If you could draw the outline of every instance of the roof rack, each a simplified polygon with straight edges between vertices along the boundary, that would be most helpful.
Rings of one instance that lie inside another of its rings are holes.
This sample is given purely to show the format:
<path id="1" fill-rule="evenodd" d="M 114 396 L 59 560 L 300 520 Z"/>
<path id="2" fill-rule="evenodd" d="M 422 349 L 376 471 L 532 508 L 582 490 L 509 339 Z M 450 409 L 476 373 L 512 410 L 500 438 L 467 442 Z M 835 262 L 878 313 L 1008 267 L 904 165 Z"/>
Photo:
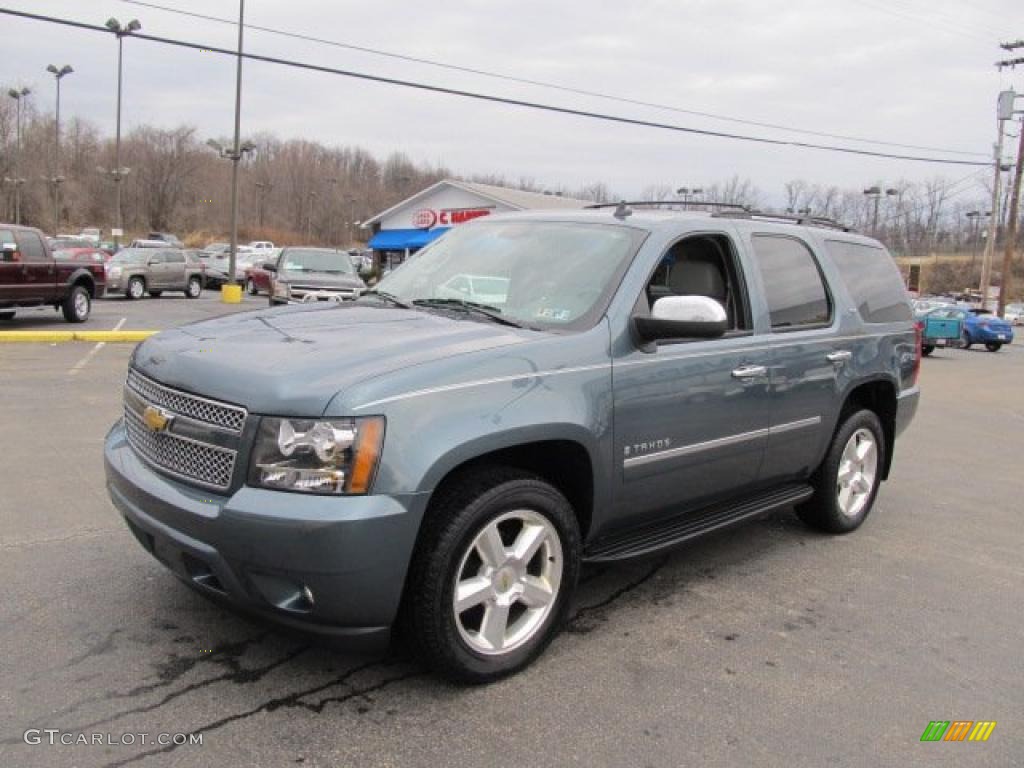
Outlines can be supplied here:
<path id="1" fill-rule="evenodd" d="M 623 206 L 648 206 L 679 205 L 687 207 L 696 207 L 736 209 L 740 211 L 748 211 L 749 207 L 739 204 L 710 201 L 686 200 L 662 200 L 628 201 L 623 200 L 618 202 L 598 203 L 583 206 L 587 209 L 616 208 Z"/>
<path id="2" fill-rule="evenodd" d="M 712 212 L 712 217 L 731 218 L 738 218 L 762 221 L 774 221 L 786 223 L 794 223 L 798 225 L 819 227 L 837 230 L 850 233 L 854 229 L 829 217 L 778 213 L 766 212 L 748 209 L 739 211 L 733 210 Z"/>

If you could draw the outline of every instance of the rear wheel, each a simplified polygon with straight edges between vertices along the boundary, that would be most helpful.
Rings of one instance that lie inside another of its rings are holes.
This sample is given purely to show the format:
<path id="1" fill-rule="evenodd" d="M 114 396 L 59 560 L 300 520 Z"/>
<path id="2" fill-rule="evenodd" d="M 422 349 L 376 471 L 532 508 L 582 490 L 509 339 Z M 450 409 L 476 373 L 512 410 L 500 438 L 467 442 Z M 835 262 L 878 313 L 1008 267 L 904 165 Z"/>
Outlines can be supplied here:
<path id="1" fill-rule="evenodd" d="M 1001 342 L 986 342 L 985 345 L 986 349 L 991 352 L 997 352 L 1001 350 L 1002 344 Z"/>
<path id="2" fill-rule="evenodd" d="M 935 345 L 923 345 L 921 349 L 922 355 L 926 357 L 931 355 L 935 349 Z"/>
<path id="3" fill-rule="evenodd" d="M 198 298 L 201 294 L 202 290 L 202 282 L 200 278 L 196 276 L 190 278 L 186 287 L 185 294 L 187 298 L 194 299 Z"/>
<path id="4" fill-rule="evenodd" d="M 406 637 L 432 669 L 450 678 L 473 683 L 489 682 L 524 668 L 542 653 L 565 620 L 578 577 L 580 558 L 580 535 L 572 507 L 558 490 L 531 474 L 507 468 L 486 468 L 470 473 L 448 488 L 433 502 L 408 574 L 401 621 Z"/>
<path id="5" fill-rule="evenodd" d="M 146 290 L 146 287 L 144 279 L 140 277 L 132 277 L 129 281 L 126 290 L 126 297 L 132 300 L 137 300 L 142 298 Z"/>
<path id="6" fill-rule="evenodd" d="M 882 426 L 875 412 L 865 409 L 852 412 L 838 428 L 826 458 L 813 477 L 814 497 L 796 508 L 798 516 L 809 526 L 830 533 L 846 533 L 854 530 L 862 524 L 871 510 L 880 484 L 886 447 Z"/>
<path id="7" fill-rule="evenodd" d="M 253 295 L 258 295 L 259 291 L 253 279 L 251 278 L 247 278 L 245 284 L 246 290 L 248 294 Z"/>
<path id="8" fill-rule="evenodd" d="M 91 307 L 91 301 L 88 290 L 80 284 L 72 287 L 71 291 L 61 304 L 61 307 L 65 320 L 72 323 L 82 323 L 88 318 Z"/>

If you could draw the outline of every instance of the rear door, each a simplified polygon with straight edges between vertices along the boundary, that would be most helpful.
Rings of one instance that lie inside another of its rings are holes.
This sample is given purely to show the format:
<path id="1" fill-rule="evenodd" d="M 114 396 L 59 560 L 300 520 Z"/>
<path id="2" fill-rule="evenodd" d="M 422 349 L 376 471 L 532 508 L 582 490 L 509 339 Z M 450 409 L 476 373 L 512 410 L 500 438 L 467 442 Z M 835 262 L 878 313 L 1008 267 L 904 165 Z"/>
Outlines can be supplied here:
<path id="1" fill-rule="evenodd" d="M 38 233 L 30 230 L 17 230 L 15 234 L 21 256 L 21 279 L 19 289 L 23 301 L 34 301 L 49 302 L 56 299 L 56 274 L 54 262 Z"/>
<path id="2" fill-rule="evenodd" d="M 164 266 L 166 282 L 165 287 L 170 290 L 183 290 L 186 286 L 186 259 L 183 251 L 170 249 L 162 252 L 164 256 Z"/>

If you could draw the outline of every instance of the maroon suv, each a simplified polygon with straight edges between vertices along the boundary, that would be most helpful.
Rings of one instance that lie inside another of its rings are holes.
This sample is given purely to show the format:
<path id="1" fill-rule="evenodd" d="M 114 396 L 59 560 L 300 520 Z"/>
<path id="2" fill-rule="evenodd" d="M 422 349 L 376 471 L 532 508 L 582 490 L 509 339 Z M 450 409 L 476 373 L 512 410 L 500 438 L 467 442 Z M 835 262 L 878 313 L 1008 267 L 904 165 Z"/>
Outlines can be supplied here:
<path id="1" fill-rule="evenodd" d="M 9 320 L 14 316 L 16 307 L 52 306 L 61 309 L 66 320 L 75 323 L 82 323 L 88 318 L 92 299 L 102 294 L 106 286 L 103 263 L 55 260 L 43 235 L 38 229 L 0 223 L 0 319 Z"/>

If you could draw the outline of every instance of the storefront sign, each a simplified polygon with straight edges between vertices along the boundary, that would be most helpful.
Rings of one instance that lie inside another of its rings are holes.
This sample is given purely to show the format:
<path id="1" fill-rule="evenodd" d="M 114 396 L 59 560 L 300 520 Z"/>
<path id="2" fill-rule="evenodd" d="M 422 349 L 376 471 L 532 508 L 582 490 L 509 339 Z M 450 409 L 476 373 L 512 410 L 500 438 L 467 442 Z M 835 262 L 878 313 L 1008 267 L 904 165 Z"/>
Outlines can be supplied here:
<path id="1" fill-rule="evenodd" d="M 464 209 L 443 209 L 436 211 L 429 209 L 420 209 L 413 214 L 412 221 L 413 226 L 417 228 L 428 229 L 434 226 L 454 226 L 481 217 L 490 215 L 491 211 L 489 208 L 468 208 Z"/>

